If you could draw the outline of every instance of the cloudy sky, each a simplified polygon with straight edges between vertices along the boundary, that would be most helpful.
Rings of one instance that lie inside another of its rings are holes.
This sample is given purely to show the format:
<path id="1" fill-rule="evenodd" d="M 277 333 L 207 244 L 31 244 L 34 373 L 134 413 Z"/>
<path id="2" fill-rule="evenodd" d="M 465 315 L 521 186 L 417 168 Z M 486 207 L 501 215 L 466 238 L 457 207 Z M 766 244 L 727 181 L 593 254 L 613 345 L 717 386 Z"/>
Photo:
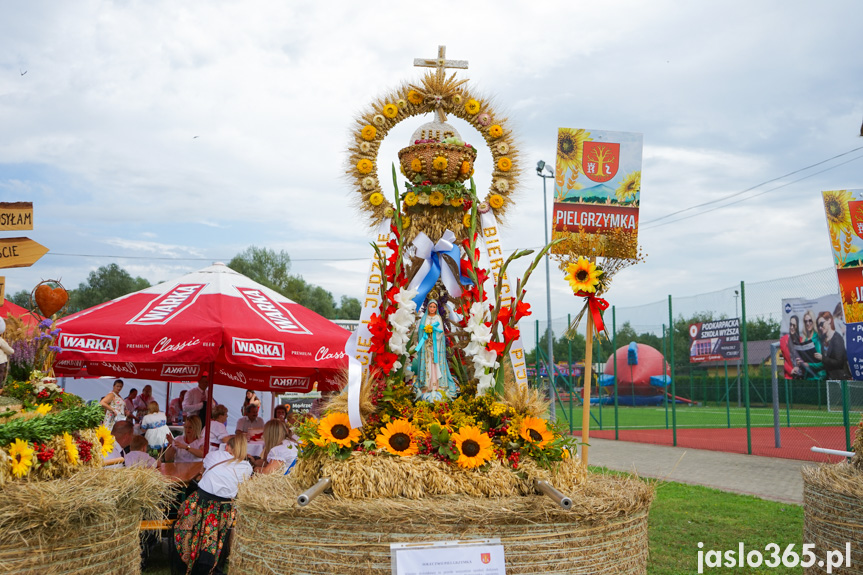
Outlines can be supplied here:
<path id="1" fill-rule="evenodd" d="M 412 65 L 414 57 L 436 57 L 438 44 L 446 44 L 448 58 L 469 60 L 470 69 L 459 73 L 504 109 L 518 135 L 520 155 L 527 167 L 504 236 L 505 247 L 539 247 L 543 242 L 543 188 L 532 167 L 538 159 L 553 162 L 558 126 L 644 133 L 640 240 L 648 259 L 618 276 L 608 298 L 617 306 L 627 307 L 726 288 L 825 269 L 831 262 L 820 190 L 863 187 L 863 61 L 860 57 L 860 1 L 635 1 L 569 2 L 445 2 L 412 4 L 327 2 L 1 2 L 0 10 L 0 201 L 33 201 L 36 229 L 24 233 L 52 250 L 33 267 L 4 270 L 8 293 L 31 289 L 40 279 L 61 278 L 66 287 L 76 287 L 92 270 L 112 262 L 155 283 L 230 258 L 251 245 L 287 251 L 294 260 L 292 271 L 340 296 L 361 296 L 370 254 L 368 221 L 353 208 L 355 194 L 342 174 L 353 116 L 381 93 L 424 73 Z M 552 268 L 553 318 L 578 311 L 561 273 Z M 378 159 L 384 173 L 419 122 L 393 130 Z M 546 319 L 545 273 L 536 273 L 528 287 L 537 318 Z M 477 173 L 479 189 L 487 189 L 491 155 L 481 150 Z M 454 119 L 469 142 L 471 131 Z"/>

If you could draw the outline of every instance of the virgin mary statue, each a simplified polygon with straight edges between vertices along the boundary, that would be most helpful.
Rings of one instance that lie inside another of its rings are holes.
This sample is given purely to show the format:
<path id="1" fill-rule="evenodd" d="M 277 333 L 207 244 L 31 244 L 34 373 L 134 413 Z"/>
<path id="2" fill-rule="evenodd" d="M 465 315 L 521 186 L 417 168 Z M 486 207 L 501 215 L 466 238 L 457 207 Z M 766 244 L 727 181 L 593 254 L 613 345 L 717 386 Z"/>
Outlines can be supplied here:
<path id="1" fill-rule="evenodd" d="M 416 375 L 413 386 L 417 400 L 423 400 L 433 402 L 446 398 L 453 399 L 457 396 L 458 387 L 451 373 L 446 356 L 446 341 L 443 318 L 438 312 L 438 301 L 430 300 L 427 305 L 424 313 L 418 325 L 418 341 L 414 351 L 419 352 L 414 362 L 414 371 Z"/>

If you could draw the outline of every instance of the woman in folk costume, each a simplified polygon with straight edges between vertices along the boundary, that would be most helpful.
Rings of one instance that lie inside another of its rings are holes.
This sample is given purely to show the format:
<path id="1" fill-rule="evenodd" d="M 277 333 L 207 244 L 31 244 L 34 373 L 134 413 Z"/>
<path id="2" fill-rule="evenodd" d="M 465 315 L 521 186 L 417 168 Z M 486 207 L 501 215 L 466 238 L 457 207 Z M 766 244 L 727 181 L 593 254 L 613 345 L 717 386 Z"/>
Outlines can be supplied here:
<path id="1" fill-rule="evenodd" d="M 424 313 L 418 325 L 418 341 L 414 351 L 418 352 L 414 364 L 414 371 L 416 375 L 413 385 L 417 399 L 433 402 L 447 398 L 454 399 L 458 393 L 458 387 L 452 375 L 447 360 L 447 349 L 444 317 L 439 312 L 439 305 L 437 301 L 431 299 L 426 305 Z"/>

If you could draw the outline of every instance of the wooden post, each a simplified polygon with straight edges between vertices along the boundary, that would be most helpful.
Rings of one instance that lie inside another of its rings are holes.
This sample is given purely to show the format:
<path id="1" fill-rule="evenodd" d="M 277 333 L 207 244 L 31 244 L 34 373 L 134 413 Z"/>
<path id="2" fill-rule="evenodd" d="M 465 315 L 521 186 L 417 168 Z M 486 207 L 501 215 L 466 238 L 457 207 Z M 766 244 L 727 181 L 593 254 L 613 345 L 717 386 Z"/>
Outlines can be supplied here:
<path id="1" fill-rule="evenodd" d="M 585 364 L 582 426 L 582 459 L 585 469 L 588 465 L 590 417 L 590 405 L 591 385 L 592 367 L 593 337 L 594 325 L 591 311 L 588 309 L 586 313 L 587 320 L 586 335 L 586 344 L 584 366 Z"/>

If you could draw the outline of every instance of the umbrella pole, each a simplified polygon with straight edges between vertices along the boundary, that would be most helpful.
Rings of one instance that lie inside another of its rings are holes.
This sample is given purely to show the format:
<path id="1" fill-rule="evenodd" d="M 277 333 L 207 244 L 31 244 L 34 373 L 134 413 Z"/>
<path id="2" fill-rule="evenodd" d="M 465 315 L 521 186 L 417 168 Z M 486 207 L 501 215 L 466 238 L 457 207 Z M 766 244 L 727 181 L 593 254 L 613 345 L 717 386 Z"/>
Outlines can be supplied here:
<path id="1" fill-rule="evenodd" d="M 203 453 L 205 457 L 208 454 L 210 446 L 210 437 L 211 417 L 213 401 L 214 378 L 215 374 L 214 367 L 214 361 L 210 365 L 210 371 L 205 413 L 205 440 Z"/>

